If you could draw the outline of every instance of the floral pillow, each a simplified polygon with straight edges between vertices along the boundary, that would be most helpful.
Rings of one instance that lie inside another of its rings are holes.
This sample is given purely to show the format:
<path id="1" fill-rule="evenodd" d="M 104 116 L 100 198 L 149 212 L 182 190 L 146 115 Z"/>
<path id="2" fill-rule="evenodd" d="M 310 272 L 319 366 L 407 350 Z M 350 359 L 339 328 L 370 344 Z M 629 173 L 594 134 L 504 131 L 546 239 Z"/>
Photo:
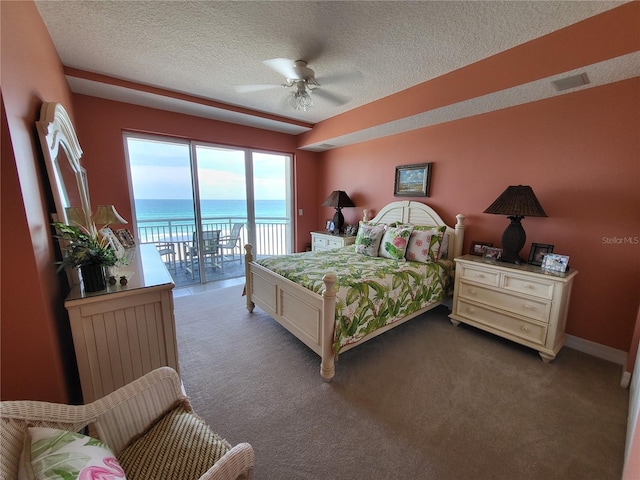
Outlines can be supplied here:
<path id="1" fill-rule="evenodd" d="M 413 228 L 413 226 L 400 226 L 398 227 L 391 227 L 387 228 L 382 238 L 379 250 L 379 256 L 397 260 L 405 261 L 405 254 Z"/>
<path id="2" fill-rule="evenodd" d="M 19 473 L 19 480 L 27 479 L 44 480 L 93 480 L 99 478 L 112 480 L 125 479 L 125 474 L 114 455 L 103 441 L 77 433 L 49 428 L 35 427 L 29 427 Z"/>
<path id="3" fill-rule="evenodd" d="M 437 227 L 431 226 L 415 226 L 411 234 L 406 254 L 407 260 L 421 262 L 425 263 L 434 261 L 438 259 L 443 241 L 446 226 Z"/>
<path id="4" fill-rule="evenodd" d="M 369 256 L 376 257 L 378 256 L 379 248 L 382 237 L 385 231 L 385 225 L 381 224 L 373 225 L 360 221 L 359 228 L 355 243 L 355 252 Z"/>

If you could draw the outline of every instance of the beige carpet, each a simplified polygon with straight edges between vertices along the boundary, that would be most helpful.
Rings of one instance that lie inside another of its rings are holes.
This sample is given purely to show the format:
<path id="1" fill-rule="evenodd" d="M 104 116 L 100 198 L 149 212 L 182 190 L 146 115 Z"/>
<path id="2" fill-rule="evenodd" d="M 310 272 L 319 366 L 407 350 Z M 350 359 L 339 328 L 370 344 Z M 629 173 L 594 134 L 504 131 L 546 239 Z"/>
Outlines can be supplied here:
<path id="1" fill-rule="evenodd" d="M 534 351 L 466 326 L 453 327 L 448 320 L 446 308 L 440 307 L 340 356 L 333 382 L 327 385 L 319 376 L 320 358 L 259 309 L 249 315 L 239 286 L 175 299 L 175 305 L 181 373 L 195 410 L 232 444 L 247 440 L 256 450 L 256 480 L 335 479 L 550 479 L 611 480 L 621 478 L 629 391 L 619 387 L 621 367 L 564 347 L 554 362 L 545 365 Z"/>

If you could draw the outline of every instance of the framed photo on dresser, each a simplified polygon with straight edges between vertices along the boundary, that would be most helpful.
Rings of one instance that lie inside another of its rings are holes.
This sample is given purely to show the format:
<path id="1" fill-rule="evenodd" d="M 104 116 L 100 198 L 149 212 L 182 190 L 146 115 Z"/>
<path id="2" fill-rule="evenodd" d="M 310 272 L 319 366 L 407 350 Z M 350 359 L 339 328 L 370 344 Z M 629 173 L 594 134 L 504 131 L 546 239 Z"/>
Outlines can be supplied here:
<path id="1" fill-rule="evenodd" d="M 534 265 L 541 266 L 545 255 L 549 253 L 553 253 L 554 245 L 537 243 L 532 243 L 532 244 L 528 260 L 528 264 Z"/>

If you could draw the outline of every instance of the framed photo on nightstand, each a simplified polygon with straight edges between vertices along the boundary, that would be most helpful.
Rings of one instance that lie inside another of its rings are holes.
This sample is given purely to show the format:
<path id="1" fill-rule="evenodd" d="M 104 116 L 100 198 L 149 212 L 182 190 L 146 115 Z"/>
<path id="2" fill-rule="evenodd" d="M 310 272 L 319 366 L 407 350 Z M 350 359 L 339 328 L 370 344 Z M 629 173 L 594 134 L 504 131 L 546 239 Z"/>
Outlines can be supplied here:
<path id="1" fill-rule="evenodd" d="M 532 244 L 528 261 L 529 264 L 534 265 L 541 266 L 544 256 L 549 253 L 553 253 L 554 245 L 537 243 L 532 243 Z"/>
<path id="2" fill-rule="evenodd" d="M 542 270 L 554 273 L 562 273 L 566 272 L 568 268 L 569 256 L 556 254 L 545 254 L 541 266 Z"/>
<path id="3" fill-rule="evenodd" d="M 493 247 L 485 247 L 484 252 L 483 259 L 486 261 L 492 262 L 497 261 L 501 258 L 503 250 L 504 249 Z"/>
<path id="4" fill-rule="evenodd" d="M 486 247 L 493 247 L 493 243 L 484 242 L 478 241 L 472 241 L 471 244 L 469 253 L 472 255 L 479 256 L 483 256 Z"/>

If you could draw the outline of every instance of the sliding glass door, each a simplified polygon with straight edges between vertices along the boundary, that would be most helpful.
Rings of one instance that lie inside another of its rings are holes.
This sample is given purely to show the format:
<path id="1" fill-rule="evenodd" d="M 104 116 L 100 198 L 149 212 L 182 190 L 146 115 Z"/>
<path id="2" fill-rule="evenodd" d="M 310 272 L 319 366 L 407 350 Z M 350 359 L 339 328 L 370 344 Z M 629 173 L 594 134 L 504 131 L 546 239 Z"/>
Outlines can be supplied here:
<path id="1" fill-rule="evenodd" d="M 288 253 L 292 251 L 291 156 L 201 143 L 130 134 L 125 134 L 125 145 L 127 151 L 136 230 L 140 243 L 154 243 L 164 255 L 171 272 L 177 285 L 197 283 L 236 277 L 244 274 L 242 263 L 243 245 L 248 242 L 254 244 L 254 254 L 261 256 Z"/>

